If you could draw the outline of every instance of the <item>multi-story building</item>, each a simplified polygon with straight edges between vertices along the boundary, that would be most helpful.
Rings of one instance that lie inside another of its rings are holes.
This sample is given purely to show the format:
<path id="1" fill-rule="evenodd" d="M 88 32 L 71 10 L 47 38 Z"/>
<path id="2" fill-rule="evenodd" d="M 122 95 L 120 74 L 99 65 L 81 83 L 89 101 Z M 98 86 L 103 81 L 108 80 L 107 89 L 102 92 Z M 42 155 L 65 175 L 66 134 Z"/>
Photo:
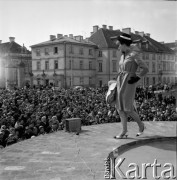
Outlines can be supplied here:
<path id="1" fill-rule="evenodd" d="M 82 85 L 83 86 L 95 86 L 96 78 L 96 71 L 95 67 L 96 63 L 95 52 L 96 45 L 88 40 L 89 39 L 84 40 L 82 36 L 73 36 L 72 34 L 63 36 L 62 34 L 57 34 L 57 36 L 53 35 L 50 35 L 50 40 L 48 41 L 37 44 L 31 46 L 32 50 L 32 57 L 33 81 L 33 85 L 41 85 L 39 84 L 47 85 L 52 84 L 56 87 L 63 87 L 67 88 L 69 87 Z"/>
<path id="2" fill-rule="evenodd" d="M 96 50 L 96 60 L 97 58 L 96 71 L 97 80 L 96 84 L 100 86 L 106 84 L 110 80 L 116 77 L 117 73 L 118 61 L 116 61 L 120 59 L 120 54 L 117 50 L 117 46 L 110 40 L 110 37 L 119 35 L 123 32 L 131 35 L 133 40 L 138 40 L 138 45 L 141 50 L 140 56 L 146 63 L 149 68 L 149 73 L 139 83 L 144 86 L 154 85 L 160 83 L 175 83 L 175 76 L 176 78 L 175 69 L 175 55 L 174 51 L 162 44 L 158 42 L 151 38 L 149 33 L 135 31 L 135 33 L 131 33 L 131 28 L 125 28 L 121 30 L 123 31 L 117 30 L 113 30 L 113 26 L 109 26 L 107 29 L 107 25 L 103 25 L 101 29 L 97 25 L 93 27 L 93 31 L 90 36 L 89 40 L 96 44 L 99 47 Z"/>
<path id="3" fill-rule="evenodd" d="M 170 48 L 175 51 L 175 71 L 176 69 L 175 73 L 176 71 L 175 82 L 177 85 L 177 40 L 174 41 L 176 42 L 166 43 L 164 44 Z M 163 43 L 164 43 L 164 42 L 163 41 Z"/>
<path id="4" fill-rule="evenodd" d="M 0 88 L 6 88 L 11 89 L 15 87 L 19 87 L 19 88 L 23 87 L 27 84 L 31 84 L 32 71 L 31 62 L 31 52 L 27 50 L 24 46 L 25 45 L 21 46 L 15 42 L 15 38 L 13 37 L 9 37 L 10 42 L 2 43 L 1 39 L 0 41 Z"/>

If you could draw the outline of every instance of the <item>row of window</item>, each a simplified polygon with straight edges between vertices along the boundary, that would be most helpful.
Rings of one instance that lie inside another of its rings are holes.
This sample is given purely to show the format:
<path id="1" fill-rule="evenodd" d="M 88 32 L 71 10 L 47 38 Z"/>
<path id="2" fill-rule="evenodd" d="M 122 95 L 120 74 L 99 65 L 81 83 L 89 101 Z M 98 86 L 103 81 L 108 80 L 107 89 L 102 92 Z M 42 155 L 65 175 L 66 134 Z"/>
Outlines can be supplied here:
<path id="1" fill-rule="evenodd" d="M 154 60 L 175 60 L 175 56 L 173 55 L 166 55 L 168 54 L 159 55 L 147 53 L 143 53 L 142 55 L 142 59 L 147 60 L 151 59 Z M 152 58 L 150 58 L 151 55 Z"/>
<path id="2" fill-rule="evenodd" d="M 175 68 L 176 68 L 177 71 L 177 66 L 175 67 L 175 63 L 171 62 L 162 62 L 163 66 L 163 70 L 166 71 L 175 71 Z"/>
<path id="3" fill-rule="evenodd" d="M 175 71 L 175 68 L 177 71 L 177 66 L 175 66 L 175 63 L 169 62 L 163 62 L 162 65 L 162 70 L 165 71 Z M 117 61 L 112 61 L 112 72 L 117 72 Z M 98 72 L 103 72 L 103 62 L 98 62 Z M 155 73 L 156 71 L 156 63 L 154 62 L 152 62 L 152 73 Z M 59 67 L 58 60 L 55 60 L 54 63 L 54 69 L 58 69 Z M 84 69 L 84 65 L 82 59 L 79 63 L 79 69 Z M 45 70 L 49 70 L 49 61 L 45 61 Z M 37 70 L 41 70 L 41 62 L 39 61 L 37 61 Z M 89 61 L 89 70 L 92 70 L 93 68 L 93 66 L 92 61 Z M 73 63 L 70 59 L 69 64 L 69 69 L 73 69 L 73 64 L 71 63 Z M 161 64 L 158 64 L 158 70 L 161 70 Z M 150 70 L 149 66 L 149 62 L 146 62 L 147 65 Z M 138 69 L 138 73 L 140 71 L 139 67 Z"/>
<path id="4" fill-rule="evenodd" d="M 39 61 L 37 61 L 37 67 L 36 65 L 37 69 L 37 70 L 41 70 L 41 62 Z M 45 61 L 45 70 L 49 70 L 49 61 Z M 58 67 L 58 62 L 56 59 L 54 62 L 54 69 L 58 69 L 59 65 Z"/>
<path id="5" fill-rule="evenodd" d="M 151 59 L 153 60 L 174 60 L 175 58 L 175 56 L 173 55 L 169 55 L 165 54 L 161 55 L 156 54 L 144 53 L 142 55 L 142 59 L 147 60 Z M 69 47 L 69 52 L 70 54 L 74 54 L 75 52 L 74 53 L 74 48 L 71 44 Z M 58 51 L 59 53 L 58 47 L 53 47 L 53 54 L 58 54 Z M 82 48 L 79 48 L 79 54 L 82 55 L 84 54 L 84 48 L 80 47 Z M 113 50 L 112 53 L 112 57 L 117 57 L 117 50 Z M 47 55 L 49 55 L 49 48 L 45 48 L 44 50 L 44 54 Z M 36 56 L 41 56 L 41 51 L 42 50 L 38 49 L 36 51 Z M 88 49 L 88 55 L 93 55 L 93 49 Z M 98 52 L 98 57 L 103 57 L 103 54 L 101 50 L 99 51 Z M 151 58 L 150 57 L 151 55 Z"/>
<path id="6" fill-rule="evenodd" d="M 55 60 L 54 63 L 54 69 L 58 69 L 59 67 L 58 60 Z M 37 61 L 36 68 L 37 66 L 37 70 L 41 70 L 41 62 L 39 61 Z M 49 70 L 49 61 L 45 61 L 45 70 Z M 83 61 L 80 61 L 79 68 L 80 69 L 82 70 L 84 68 L 83 65 Z M 89 61 L 89 70 L 92 70 L 93 68 L 92 61 Z M 70 59 L 69 64 L 69 69 L 73 69 L 72 61 Z"/>
<path id="7" fill-rule="evenodd" d="M 59 52 L 59 51 L 58 47 L 53 47 L 53 54 L 58 54 Z M 70 54 L 74 54 L 74 49 L 72 45 L 70 46 L 69 47 L 69 52 Z M 36 49 L 36 56 L 41 56 L 41 49 Z M 49 48 L 44 48 L 44 53 L 45 55 L 49 55 Z M 79 48 L 79 54 L 82 55 L 84 54 L 84 48 L 80 47 L 82 48 Z M 93 49 L 88 49 L 88 55 L 93 55 Z"/>
<path id="8" fill-rule="evenodd" d="M 166 77 L 160 78 L 162 77 L 155 78 L 157 77 L 152 77 L 152 82 L 150 82 L 150 77 L 147 77 L 143 80 L 145 81 L 144 84 L 148 86 L 149 85 L 151 84 L 154 85 L 160 82 L 165 83 L 163 84 L 168 83 L 175 83 L 175 81 L 177 81 L 177 79 L 174 78 L 176 77 L 170 77 L 172 78 L 168 77 Z"/>

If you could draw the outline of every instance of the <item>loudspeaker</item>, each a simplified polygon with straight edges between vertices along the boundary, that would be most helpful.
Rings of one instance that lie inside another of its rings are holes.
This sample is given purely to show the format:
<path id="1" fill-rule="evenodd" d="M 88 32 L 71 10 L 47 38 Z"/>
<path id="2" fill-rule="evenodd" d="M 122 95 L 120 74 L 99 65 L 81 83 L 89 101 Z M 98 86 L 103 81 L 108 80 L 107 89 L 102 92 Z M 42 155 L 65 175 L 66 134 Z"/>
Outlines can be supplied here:
<path id="1" fill-rule="evenodd" d="M 65 122 L 65 127 L 66 129 L 65 130 L 69 132 L 75 132 L 80 133 L 81 131 L 81 119 L 79 118 L 72 118 L 70 119 L 66 119 Z"/>

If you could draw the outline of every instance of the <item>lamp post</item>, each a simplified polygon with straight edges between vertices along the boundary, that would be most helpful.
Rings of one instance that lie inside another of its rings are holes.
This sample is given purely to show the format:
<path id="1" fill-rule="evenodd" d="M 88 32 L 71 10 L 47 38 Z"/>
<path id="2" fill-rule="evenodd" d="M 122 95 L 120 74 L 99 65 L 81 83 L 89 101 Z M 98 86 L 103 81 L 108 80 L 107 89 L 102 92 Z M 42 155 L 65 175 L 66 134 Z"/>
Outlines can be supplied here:
<path id="1" fill-rule="evenodd" d="M 44 71 L 44 69 L 42 74 L 43 80 L 43 84 L 45 84 L 44 81 L 45 83 L 45 79 L 46 75 Z"/>
<path id="2" fill-rule="evenodd" d="M 53 75 L 54 79 L 54 91 L 55 89 L 55 84 L 57 73 L 55 72 L 55 68 L 54 71 Z"/>

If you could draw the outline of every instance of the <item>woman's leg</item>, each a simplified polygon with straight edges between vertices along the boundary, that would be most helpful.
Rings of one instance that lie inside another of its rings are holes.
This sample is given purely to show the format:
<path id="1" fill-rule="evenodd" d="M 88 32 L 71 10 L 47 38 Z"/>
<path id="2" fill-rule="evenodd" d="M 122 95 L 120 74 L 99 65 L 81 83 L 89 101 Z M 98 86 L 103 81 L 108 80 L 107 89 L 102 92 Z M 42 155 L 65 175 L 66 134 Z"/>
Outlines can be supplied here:
<path id="1" fill-rule="evenodd" d="M 134 121 L 136 121 L 139 127 L 139 130 L 141 133 L 144 129 L 144 123 L 141 121 L 139 116 L 137 112 L 133 111 L 134 112 L 128 112 L 126 113 L 134 119 Z"/>
<path id="2" fill-rule="evenodd" d="M 122 128 L 122 133 L 120 134 L 123 134 L 127 132 L 127 114 L 123 111 L 118 110 L 120 111 L 118 111 L 121 121 L 122 126 L 123 130 Z"/>

